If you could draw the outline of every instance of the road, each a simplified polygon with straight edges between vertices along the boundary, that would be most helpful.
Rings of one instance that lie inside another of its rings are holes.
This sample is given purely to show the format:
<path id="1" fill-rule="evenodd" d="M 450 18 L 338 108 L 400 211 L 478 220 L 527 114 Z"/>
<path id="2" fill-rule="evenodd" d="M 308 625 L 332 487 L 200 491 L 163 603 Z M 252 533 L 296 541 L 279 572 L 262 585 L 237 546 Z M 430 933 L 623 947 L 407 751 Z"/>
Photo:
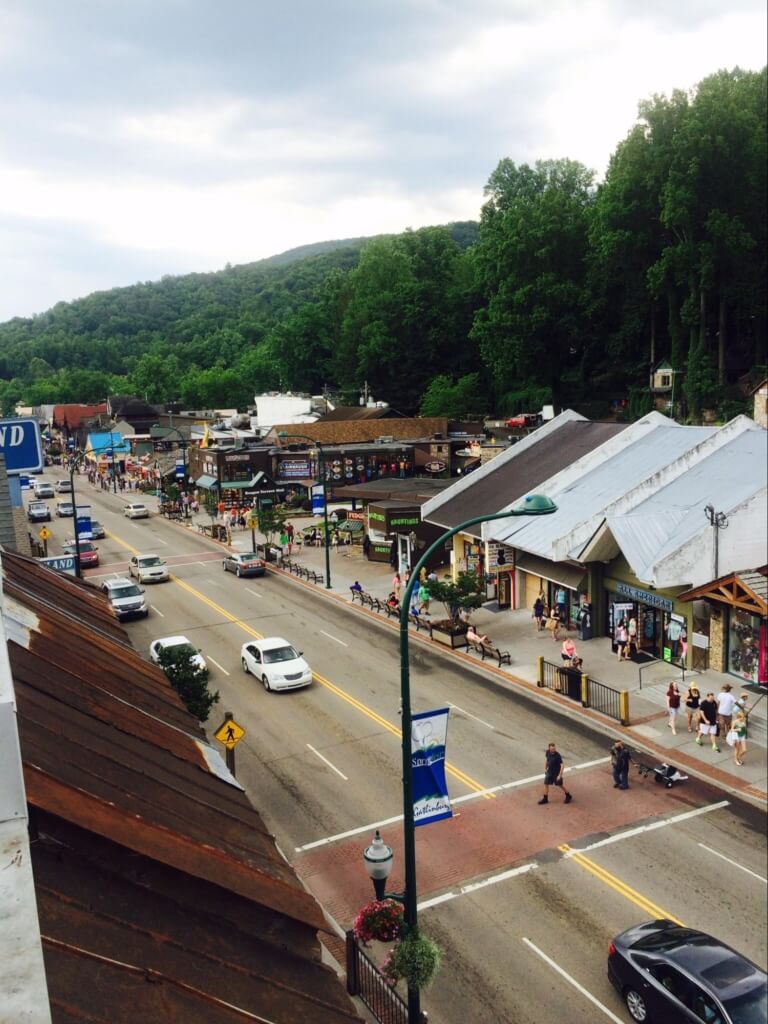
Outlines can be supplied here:
<path id="1" fill-rule="evenodd" d="M 494 681 L 414 638 L 411 643 L 413 710 L 451 705 L 448 745 L 454 818 L 417 830 L 420 925 L 443 949 L 443 965 L 437 982 L 422 998 L 433 1024 L 564 1021 L 576 1024 L 630 1019 L 606 977 L 604 959 L 614 934 L 652 916 L 669 916 L 711 932 L 765 966 L 766 958 L 766 848 L 764 814 L 752 807 L 728 801 L 712 786 L 693 780 L 671 791 L 633 775 L 630 791 L 614 791 L 607 758 L 610 737 Z M 106 575 L 125 573 L 130 552 L 161 553 L 172 565 L 172 582 L 147 587 L 151 616 L 126 627 L 137 649 L 146 654 L 151 639 L 183 632 L 203 651 L 211 669 L 211 686 L 222 694 L 209 723 L 216 727 L 227 709 L 247 732 L 237 749 L 237 773 L 286 856 L 342 929 L 372 894 L 361 855 L 377 826 L 396 852 L 391 888 L 402 887 L 400 830 L 399 661 L 396 631 L 383 622 L 377 625 L 339 601 L 330 602 L 315 588 L 273 575 L 248 581 L 223 572 L 219 547 L 165 520 L 128 521 L 119 512 L 127 496 L 97 493 L 81 481 L 78 500 L 90 499 L 109 535 L 99 543 L 102 566 L 86 574 L 97 584 Z M 312 688 L 282 694 L 268 693 L 240 668 L 240 645 L 251 637 L 282 635 L 303 650 L 316 675 Z M 566 760 L 574 802 L 566 807 L 557 792 L 545 808 L 538 805 L 544 748 L 554 740 Z M 72 533 L 71 519 L 53 522 L 54 541 Z"/>

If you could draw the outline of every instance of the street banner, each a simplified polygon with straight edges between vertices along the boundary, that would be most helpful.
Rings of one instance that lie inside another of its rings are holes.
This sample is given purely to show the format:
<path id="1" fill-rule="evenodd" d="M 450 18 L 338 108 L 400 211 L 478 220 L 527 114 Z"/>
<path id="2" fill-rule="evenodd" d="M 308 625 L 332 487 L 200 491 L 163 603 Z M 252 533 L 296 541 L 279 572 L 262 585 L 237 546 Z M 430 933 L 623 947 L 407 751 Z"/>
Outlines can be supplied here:
<path id="1" fill-rule="evenodd" d="M 445 771 L 447 731 L 449 708 L 445 708 L 412 715 L 411 737 L 414 826 L 423 825 L 452 816 Z"/>
<path id="2" fill-rule="evenodd" d="M 93 538 L 91 523 L 91 505 L 77 505 L 76 510 L 76 524 L 75 526 L 78 537 L 83 540 L 92 540 Z"/>

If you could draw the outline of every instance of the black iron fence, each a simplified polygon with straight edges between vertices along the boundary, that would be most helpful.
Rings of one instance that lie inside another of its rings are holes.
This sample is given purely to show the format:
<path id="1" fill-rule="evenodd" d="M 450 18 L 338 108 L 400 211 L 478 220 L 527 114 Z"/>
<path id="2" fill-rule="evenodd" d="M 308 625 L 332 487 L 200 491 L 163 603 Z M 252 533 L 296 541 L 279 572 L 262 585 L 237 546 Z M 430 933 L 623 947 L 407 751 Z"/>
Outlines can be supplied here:
<path id="1" fill-rule="evenodd" d="M 586 707 L 593 709 L 625 725 L 629 725 L 629 693 L 625 690 L 619 690 L 598 681 L 576 669 L 551 663 L 540 657 L 538 664 L 538 685 L 562 694 Z"/>
<path id="2" fill-rule="evenodd" d="M 358 943 L 352 931 L 347 931 L 346 936 L 346 957 L 347 989 L 350 995 L 359 997 L 380 1024 L 408 1024 L 408 1004 L 387 982 L 377 966 L 365 953 Z"/>

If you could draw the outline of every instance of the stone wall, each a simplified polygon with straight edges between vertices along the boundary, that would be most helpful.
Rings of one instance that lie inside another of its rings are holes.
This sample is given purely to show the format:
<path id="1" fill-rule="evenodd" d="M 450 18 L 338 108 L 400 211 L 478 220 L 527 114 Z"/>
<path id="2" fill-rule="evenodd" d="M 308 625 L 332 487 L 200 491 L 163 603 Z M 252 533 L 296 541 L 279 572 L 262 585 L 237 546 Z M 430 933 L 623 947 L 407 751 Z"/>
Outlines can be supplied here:
<path id="1" fill-rule="evenodd" d="M 712 612 L 710 622 L 710 634 L 709 667 L 712 671 L 722 672 L 726 671 L 727 644 L 726 637 L 727 608 L 719 604 L 712 604 Z"/>

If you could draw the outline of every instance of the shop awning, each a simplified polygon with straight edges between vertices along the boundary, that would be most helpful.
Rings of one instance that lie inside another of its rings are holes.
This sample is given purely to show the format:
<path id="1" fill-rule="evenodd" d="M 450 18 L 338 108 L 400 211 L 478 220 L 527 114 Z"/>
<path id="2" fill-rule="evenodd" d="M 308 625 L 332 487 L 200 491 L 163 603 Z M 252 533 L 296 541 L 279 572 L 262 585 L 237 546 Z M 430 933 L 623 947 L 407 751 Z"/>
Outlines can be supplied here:
<path id="1" fill-rule="evenodd" d="M 515 564 L 517 568 L 563 586 L 570 590 L 579 591 L 583 590 L 586 582 L 586 573 L 584 568 L 563 563 L 557 563 L 541 557 L 526 553 L 519 553 L 516 558 Z"/>
<path id="2" fill-rule="evenodd" d="M 681 601 L 690 601 L 698 599 L 706 599 L 751 612 L 759 616 L 768 616 L 768 579 L 764 572 L 752 571 L 731 574 L 707 584 L 680 594 L 678 598 Z"/>
<path id="3" fill-rule="evenodd" d="M 359 520 L 341 520 L 335 524 L 335 528 L 342 532 L 356 533 L 362 531 L 364 528 L 364 523 Z"/>
<path id="4" fill-rule="evenodd" d="M 216 486 L 217 482 L 216 478 L 208 475 L 201 475 L 195 482 L 195 486 L 206 489 L 210 489 Z"/>
<path id="5" fill-rule="evenodd" d="M 223 490 L 235 489 L 240 490 L 257 487 L 259 479 L 263 477 L 263 474 L 256 474 L 258 475 L 248 480 L 228 481 L 222 481 L 221 486 Z"/>

